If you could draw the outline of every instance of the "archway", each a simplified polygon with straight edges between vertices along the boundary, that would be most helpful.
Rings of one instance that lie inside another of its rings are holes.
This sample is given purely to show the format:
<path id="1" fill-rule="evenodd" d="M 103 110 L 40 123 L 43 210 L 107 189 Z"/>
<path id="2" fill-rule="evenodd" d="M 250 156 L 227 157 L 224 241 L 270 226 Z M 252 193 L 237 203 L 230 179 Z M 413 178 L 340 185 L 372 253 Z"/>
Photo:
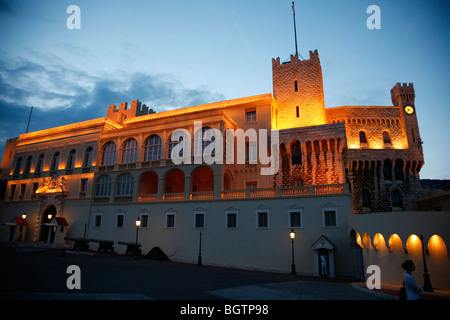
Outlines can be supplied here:
<path id="1" fill-rule="evenodd" d="M 139 185 L 139 194 L 143 195 L 147 194 L 157 194 L 158 190 L 158 175 L 153 171 L 147 171 L 142 174 L 140 178 Z"/>
<path id="2" fill-rule="evenodd" d="M 212 169 L 210 167 L 206 166 L 200 166 L 196 168 L 192 171 L 191 178 L 191 191 L 194 192 L 204 192 L 213 191 L 214 189 L 214 173 Z"/>
<path id="3" fill-rule="evenodd" d="M 185 180 L 185 175 L 183 171 L 179 169 L 171 169 L 165 176 L 165 186 L 164 193 L 182 193 L 184 192 Z"/>
<path id="4" fill-rule="evenodd" d="M 41 218 L 39 241 L 43 241 L 44 242 L 49 243 L 53 242 L 54 238 L 54 233 L 52 232 L 53 228 L 49 225 L 50 221 L 56 216 L 57 211 L 55 206 L 53 205 L 49 205 L 43 212 Z"/>

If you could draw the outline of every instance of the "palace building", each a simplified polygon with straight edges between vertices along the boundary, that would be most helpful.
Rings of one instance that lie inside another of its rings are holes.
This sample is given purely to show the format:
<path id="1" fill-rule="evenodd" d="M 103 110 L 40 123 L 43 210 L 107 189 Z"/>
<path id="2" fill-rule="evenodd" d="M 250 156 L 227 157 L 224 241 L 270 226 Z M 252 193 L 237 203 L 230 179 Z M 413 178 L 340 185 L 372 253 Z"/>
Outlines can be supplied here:
<path id="1" fill-rule="evenodd" d="M 309 52 L 309 59 L 300 60 L 297 55 L 291 55 L 289 60 L 280 64 L 280 58 L 272 59 L 273 92 L 157 113 L 137 100 L 108 106 L 105 117 L 25 134 L 7 141 L 1 165 L 1 177 L 5 195 L 0 207 L 0 234 L 2 240 L 52 243 L 70 248 L 75 238 L 113 241 L 114 252 L 125 253 L 128 243 L 134 242 L 137 237 L 144 255 L 157 246 L 173 260 L 196 263 L 200 256 L 204 264 L 282 272 L 288 272 L 295 263 L 296 273 L 351 278 L 364 278 L 362 250 L 369 248 L 360 237 L 359 231 L 349 227 L 355 217 L 417 210 L 415 201 L 419 196 L 420 182 L 419 173 L 424 161 L 415 105 L 415 92 L 413 84 L 394 84 L 391 90 L 392 106 L 353 106 L 325 107 L 321 64 L 317 50 Z M 256 141 L 250 139 L 249 132 L 269 132 L 265 141 L 269 154 L 276 157 L 277 170 L 272 174 L 262 174 L 269 164 L 263 162 Z M 177 165 L 171 155 L 182 142 L 185 147 L 184 162 Z M 222 161 L 207 163 L 199 155 L 208 150 L 213 156 L 220 155 Z M 248 136 L 239 142 L 238 135 L 226 135 L 239 129 Z M 291 231 L 295 231 L 295 251 L 291 258 Z M 171 138 L 178 129 L 185 133 L 184 140 Z M 326 256 L 326 270 L 321 269 L 320 256 Z M 89 241 L 90 249 L 96 249 L 99 242 Z M 214 140 L 216 148 L 224 151 L 210 149 Z M 238 161 L 238 153 L 243 155 L 244 161 Z M 141 223 L 138 230 L 135 223 L 138 218 Z"/>

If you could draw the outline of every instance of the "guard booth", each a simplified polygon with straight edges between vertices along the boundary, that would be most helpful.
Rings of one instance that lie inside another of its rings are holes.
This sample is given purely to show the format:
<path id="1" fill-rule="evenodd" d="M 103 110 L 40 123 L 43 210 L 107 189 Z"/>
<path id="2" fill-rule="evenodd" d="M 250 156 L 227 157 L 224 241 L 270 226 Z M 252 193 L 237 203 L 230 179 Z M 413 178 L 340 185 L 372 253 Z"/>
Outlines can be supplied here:
<path id="1" fill-rule="evenodd" d="M 324 236 L 322 235 L 313 243 L 312 248 L 314 251 L 314 275 L 317 276 L 328 277 L 335 278 L 334 263 L 334 249 L 335 247 L 333 243 Z"/>
<path id="2" fill-rule="evenodd" d="M 68 224 L 65 218 L 61 217 L 55 217 L 48 223 L 44 223 L 40 225 L 48 228 L 48 233 L 46 241 L 46 243 L 56 245 L 63 245 L 65 244 L 65 240 L 64 238 L 66 235 Z"/>
<path id="3" fill-rule="evenodd" d="M 22 217 L 14 217 L 10 222 L 2 223 L 9 228 L 8 241 L 22 241 L 26 239 L 25 236 L 27 229 L 28 224 L 27 223 L 26 218 Z"/>

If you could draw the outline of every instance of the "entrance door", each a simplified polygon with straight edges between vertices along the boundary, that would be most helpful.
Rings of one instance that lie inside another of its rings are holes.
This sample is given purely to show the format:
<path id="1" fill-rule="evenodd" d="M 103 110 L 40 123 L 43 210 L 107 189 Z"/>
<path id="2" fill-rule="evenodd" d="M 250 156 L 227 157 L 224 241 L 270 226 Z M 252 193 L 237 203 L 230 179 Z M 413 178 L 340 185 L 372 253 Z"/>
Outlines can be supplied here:
<path id="1" fill-rule="evenodd" d="M 48 242 L 49 242 L 49 234 L 52 230 L 53 228 L 47 225 L 44 225 L 50 223 L 51 219 L 53 219 L 54 218 L 56 214 L 56 210 L 55 206 L 51 205 L 43 212 L 41 219 L 40 233 L 39 240 L 39 241 Z M 51 215 L 51 217 L 49 220 L 49 215 Z"/>
<path id="2" fill-rule="evenodd" d="M 330 275 L 329 268 L 329 258 L 328 251 L 330 250 L 324 249 L 319 249 L 318 252 L 318 256 L 319 262 L 318 260 L 319 266 L 319 272 L 320 276 L 323 276 L 327 277 Z"/>

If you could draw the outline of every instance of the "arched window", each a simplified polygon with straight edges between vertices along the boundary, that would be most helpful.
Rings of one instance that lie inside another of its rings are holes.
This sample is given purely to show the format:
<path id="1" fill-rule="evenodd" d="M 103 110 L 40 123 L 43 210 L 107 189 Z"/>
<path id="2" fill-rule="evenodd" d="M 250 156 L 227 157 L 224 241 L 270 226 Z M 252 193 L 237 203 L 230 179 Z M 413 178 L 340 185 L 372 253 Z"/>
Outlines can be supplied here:
<path id="1" fill-rule="evenodd" d="M 117 190 L 116 194 L 119 195 L 132 195 L 133 193 L 133 184 L 134 186 L 133 176 L 130 174 L 126 173 L 121 175 L 118 179 L 117 188 Z"/>
<path id="2" fill-rule="evenodd" d="M 202 127 L 202 129 L 197 131 L 195 134 L 194 149 L 194 155 L 203 155 L 205 148 L 213 142 L 215 138 L 212 128 L 208 127 Z M 215 150 L 212 150 L 211 155 L 214 155 Z"/>
<path id="3" fill-rule="evenodd" d="M 396 181 L 397 180 L 402 180 L 403 178 L 403 161 L 401 159 L 397 159 L 395 162 L 394 173 Z"/>
<path id="4" fill-rule="evenodd" d="M 85 168 L 90 167 L 92 166 L 93 154 L 93 147 L 88 147 L 85 152 L 85 155 L 83 163 L 83 167 Z"/>
<path id="5" fill-rule="evenodd" d="M 157 135 L 150 135 L 152 136 L 148 137 L 145 143 L 145 148 L 144 161 L 149 161 L 160 160 L 161 156 L 161 147 L 162 149 L 161 138 Z"/>
<path id="6" fill-rule="evenodd" d="M 16 162 L 15 171 L 14 169 L 14 174 L 19 174 L 22 166 L 22 159 L 23 158 L 19 157 Z"/>
<path id="7" fill-rule="evenodd" d="M 184 138 L 183 134 L 179 136 L 178 141 L 172 141 L 172 137 L 173 133 L 172 134 L 169 138 L 168 156 L 169 159 L 173 159 L 172 158 L 171 154 L 174 147 L 178 144 L 183 142 Z M 184 155 L 184 149 L 180 147 L 178 157 L 182 158 Z"/>
<path id="8" fill-rule="evenodd" d="M 97 181 L 96 188 L 96 196 L 110 196 L 111 192 L 111 180 L 110 176 L 106 175 L 102 175 Z"/>
<path id="9" fill-rule="evenodd" d="M 390 144 L 391 142 L 391 141 L 390 137 L 389 132 L 385 131 L 383 131 L 383 143 L 386 144 Z"/>
<path id="10" fill-rule="evenodd" d="M 370 193 L 367 189 L 363 189 L 361 192 L 361 201 L 362 207 L 369 208 L 370 206 Z"/>
<path id="11" fill-rule="evenodd" d="M 392 164 L 391 160 L 387 159 L 385 159 L 383 167 L 383 170 L 384 180 L 392 180 Z"/>
<path id="12" fill-rule="evenodd" d="M 122 163 L 131 163 L 136 162 L 137 158 L 137 148 L 138 148 L 136 139 L 131 138 L 127 140 L 126 140 L 124 144 L 122 156 Z"/>
<path id="13" fill-rule="evenodd" d="M 102 165 L 111 165 L 115 164 L 116 160 L 116 145 L 114 142 L 110 141 L 106 143 L 103 148 L 103 154 Z"/>
<path id="14" fill-rule="evenodd" d="M 26 161 L 25 164 L 24 172 L 23 173 L 25 174 L 29 174 L 31 169 L 32 157 L 33 156 L 29 156 Z"/>
<path id="15" fill-rule="evenodd" d="M 367 140 L 366 133 L 363 131 L 361 131 L 359 132 L 360 144 L 367 144 Z"/>
<path id="16" fill-rule="evenodd" d="M 36 166 L 35 173 L 41 173 L 43 169 L 44 161 L 45 157 L 44 154 L 41 154 L 38 159 L 37 165 Z"/>
<path id="17" fill-rule="evenodd" d="M 58 152 L 56 152 L 53 157 L 52 159 L 51 168 L 50 166 L 50 171 L 57 171 L 59 166 L 60 153 Z"/>
<path id="18" fill-rule="evenodd" d="M 292 163 L 293 165 L 302 163 L 301 146 L 299 141 L 295 141 L 292 145 L 291 149 Z"/>
<path id="19" fill-rule="evenodd" d="M 66 169 L 73 169 L 75 165 L 76 155 L 76 150 L 74 149 L 73 148 L 70 152 L 68 157 Z"/>
<path id="20" fill-rule="evenodd" d="M 397 189 L 393 189 L 391 193 L 391 202 L 393 207 L 403 207 L 402 200 L 402 196 L 399 190 Z"/>

